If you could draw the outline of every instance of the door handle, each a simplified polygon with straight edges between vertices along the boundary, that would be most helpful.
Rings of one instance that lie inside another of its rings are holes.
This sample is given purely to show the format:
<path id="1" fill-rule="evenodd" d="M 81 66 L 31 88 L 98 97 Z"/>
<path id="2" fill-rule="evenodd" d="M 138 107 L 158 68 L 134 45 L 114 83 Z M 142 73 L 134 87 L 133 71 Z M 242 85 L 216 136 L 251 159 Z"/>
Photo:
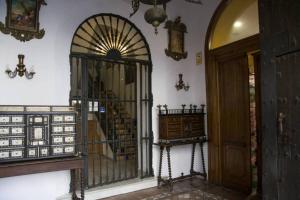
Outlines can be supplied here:
<path id="1" fill-rule="evenodd" d="M 279 134 L 280 136 L 284 135 L 284 122 L 286 115 L 281 112 L 280 112 L 278 116 L 278 124 Z"/>

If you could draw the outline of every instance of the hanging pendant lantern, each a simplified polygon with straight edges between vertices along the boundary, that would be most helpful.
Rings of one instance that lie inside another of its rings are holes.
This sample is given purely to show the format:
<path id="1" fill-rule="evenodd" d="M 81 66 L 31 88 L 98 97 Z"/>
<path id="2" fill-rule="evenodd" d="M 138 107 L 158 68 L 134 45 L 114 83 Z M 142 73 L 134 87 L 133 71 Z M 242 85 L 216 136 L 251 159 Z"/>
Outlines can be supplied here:
<path id="1" fill-rule="evenodd" d="M 147 23 L 151 24 L 155 29 L 155 34 L 157 34 L 158 33 L 157 28 L 161 23 L 165 21 L 167 17 L 166 13 L 164 9 L 160 8 L 155 5 L 153 8 L 148 9 L 145 13 L 144 17 Z"/>
<path id="2" fill-rule="evenodd" d="M 166 4 L 172 0 L 131 0 L 131 4 L 133 11 L 130 15 L 131 18 L 138 10 L 140 6 L 140 2 L 141 3 L 148 5 L 152 5 L 155 6 L 151 8 L 146 11 L 144 17 L 147 23 L 148 23 L 154 26 L 156 35 L 158 33 L 157 31 L 157 27 L 166 20 L 167 16 L 166 11 Z M 196 4 L 202 4 L 201 0 L 185 0 L 185 1 Z M 157 7 L 157 5 L 162 5 L 163 7 L 164 8 Z"/>

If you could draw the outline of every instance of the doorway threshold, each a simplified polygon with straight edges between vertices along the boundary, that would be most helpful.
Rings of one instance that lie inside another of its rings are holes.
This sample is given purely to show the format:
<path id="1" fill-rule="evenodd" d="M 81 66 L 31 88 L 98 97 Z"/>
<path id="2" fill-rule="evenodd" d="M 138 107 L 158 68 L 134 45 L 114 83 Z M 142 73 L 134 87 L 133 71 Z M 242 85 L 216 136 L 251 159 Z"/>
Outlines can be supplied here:
<path id="1" fill-rule="evenodd" d="M 147 178 L 143 179 L 137 178 L 129 180 L 103 186 L 99 187 L 91 188 L 92 189 L 85 190 L 85 200 L 96 200 L 114 196 L 122 194 L 124 194 L 141 190 L 150 188 L 158 186 L 157 185 L 157 178 L 155 177 L 149 177 L 151 178 Z M 68 194 L 57 198 L 57 200 L 71 200 L 71 194 Z M 80 192 L 77 192 L 77 195 L 80 196 Z"/>

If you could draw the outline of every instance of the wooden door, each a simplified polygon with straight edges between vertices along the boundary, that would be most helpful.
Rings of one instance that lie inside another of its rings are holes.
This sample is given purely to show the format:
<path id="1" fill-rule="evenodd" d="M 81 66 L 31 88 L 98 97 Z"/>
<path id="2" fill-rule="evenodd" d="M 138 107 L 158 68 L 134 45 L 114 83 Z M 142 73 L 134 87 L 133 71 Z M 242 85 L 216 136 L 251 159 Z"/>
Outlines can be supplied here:
<path id="1" fill-rule="evenodd" d="M 221 184 L 247 193 L 250 191 L 251 179 L 250 156 L 250 138 L 249 115 L 249 89 L 248 64 L 247 53 L 252 52 L 259 49 L 259 35 L 255 35 L 222 47 L 209 51 L 207 55 L 208 64 L 206 68 L 207 94 L 208 128 L 209 144 L 209 182 L 216 184 Z"/>
<path id="2" fill-rule="evenodd" d="M 300 84 L 299 80 L 300 72 L 300 52 L 292 55 L 285 55 L 276 59 L 277 68 L 276 70 L 278 74 L 277 79 L 277 92 L 278 98 L 277 113 L 278 121 L 277 140 L 278 148 L 277 159 L 278 175 L 277 179 L 278 185 L 278 199 L 300 199 L 300 175 L 299 171 L 300 167 L 300 129 L 300 120 L 299 116 L 300 112 Z"/>
<path id="3" fill-rule="evenodd" d="M 217 61 L 218 65 L 219 87 L 220 95 L 219 99 L 220 103 L 220 115 L 221 151 L 222 159 L 221 157 L 222 175 L 222 182 L 224 186 L 237 189 L 241 191 L 248 192 L 250 191 L 251 178 L 250 157 L 250 138 L 249 115 L 249 90 L 248 59 L 246 54 L 242 54 L 240 55 L 232 55 L 222 60 Z"/>
<path id="4" fill-rule="evenodd" d="M 270 200 L 300 199 L 300 117 L 300 78 L 300 17 L 299 13 L 300 9 L 300 0 L 278 0 L 274 1 L 266 0 L 259 0 L 260 14 L 260 29 L 263 30 L 261 35 L 262 63 L 261 69 L 262 93 L 262 144 L 263 148 L 262 152 L 263 168 L 263 199 Z"/>

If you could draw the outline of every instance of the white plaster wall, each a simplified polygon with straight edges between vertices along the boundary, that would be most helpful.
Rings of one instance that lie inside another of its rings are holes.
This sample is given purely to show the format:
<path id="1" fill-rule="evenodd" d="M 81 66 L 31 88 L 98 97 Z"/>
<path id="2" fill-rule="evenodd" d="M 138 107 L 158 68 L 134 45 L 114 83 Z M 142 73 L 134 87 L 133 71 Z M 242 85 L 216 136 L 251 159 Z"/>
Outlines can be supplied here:
<path id="1" fill-rule="evenodd" d="M 188 58 L 178 62 L 170 58 L 164 56 L 164 54 L 162 45 L 158 43 L 154 46 L 150 45 L 153 57 L 154 66 L 153 75 L 153 86 L 154 106 L 158 104 L 168 104 L 170 108 L 177 108 L 181 106 L 181 104 L 195 104 L 199 106 L 201 104 L 206 104 L 205 72 L 204 57 L 204 49 L 206 32 L 211 18 L 220 1 L 216 0 L 211 1 L 207 0 L 202 1 L 204 5 L 200 6 L 195 4 L 189 4 L 181 0 L 176 0 L 169 4 L 168 3 L 167 11 L 169 19 L 174 20 L 177 16 L 181 16 L 181 21 L 187 25 L 187 32 L 185 39 L 185 47 L 188 54 Z M 190 169 L 191 158 L 190 157 L 192 148 L 190 144 L 186 146 L 180 146 L 176 147 L 171 150 L 171 155 L 172 175 L 176 177 L 181 175 L 181 173 L 188 174 Z M 178 74 L 183 72 L 183 80 L 189 83 L 191 87 L 188 92 L 182 91 L 177 91 L 174 86 L 176 81 L 178 81 Z M 153 112 L 153 128 L 155 140 L 157 140 L 158 132 L 158 124 L 157 109 L 154 107 Z M 154 172 L 158 171 L 159 147 L 154 147 L 153 159 L 154 163 Z M 200 162 L 199 147 L 197 145 L 195 159 L 195 169 L 200 171 Z M 203 65 L 196 65 L 196 52 L 202 52 L 203 61 Z M 163 169 L 164 176 L 167 176 L 167 167 L 166 152 L 164 152 Z M 205 150 L 206 170 L 207 168 L 207 146 L 205 145 Z M 162 34 L 163 40 L 167 41 L 167 34 Z M 156 57 L 162 57 L 162 59 L 156 59 Z M 164 42 L 165 46 L 168 43 Z"/>
<path id="2" fill-rule="evenodd" d="M 44 105 L 53 104 L 68 105 L 70 85 L 69 53 L 72 37 L 79 24 L 91 15 L 102 13 L 113 13 L 128 18 L 130 10 L 130 0 L 47 0 L 48 5 L 41 8 L 40 17 L 40 26 L 46 30 L 44 38 L 40 40 L 35 39 L 25 43 L 17 41 L 13 37 L 0 33 L 0 104 L 13 104 Z M 220 0 L 203 0 L 204 6 L 186 3 L 182 0 L 173 0 L 167 7 L 168 18 L 174 20 L 177 16 L 181 16 L 183 21 L 187 26 L 188 33 L 186 34 L 185 45 L 189 58 L 177 62 L 165 56 L 164 50 L 167 46 L 167 32 L 160 26 L 158 35 L 154 35 L 154 29 L 143 20 L 143 11 L 149 7 L 142 5 L 141 9 L 130 20 L 139 27 L 150 45 L 153 63 L 153 94 L 154 98 L 153 119 L 153 131 L 157 141 L 157 104 L 168 104 L 170 108 L 175 108 L 183 104 L 195 104 L 199 105 L 206 102 L 205 87 L 205 77 L 204 64 L 196 66 L 195 61 L 195 52 L 204 51 L 204 44 L 207 27 L 212 14 Z M 68 192 L 70 175 L 68 171 L 55 172 L 7 178 L 0 179 L 0 200 L 52 200 Z M 189 173 L 191 146 L 181 146 L 171 151 L 173 176 L 179 176 L 181 172 Z M 37 75 L 31 80 L 18 77 L 10 80 L 4 72 L 7 67 L 15 68 L 18 54 L 25 54 L 25 63 L 29 70 L 32 66 Z M 179 73 L 183 73 L 183 79 L 192 86 L 188 92 L 181 91 L 177 92 L 174 86 Z M 0 21 L 5 22 L 6 6 L 5 0 L 0 0 Z M 153 162 L 154 172 L 157 173 L 158 161 L 158 148 L 153 146 Z M 168 175 L 164 164 L 163 175 Z M 195 166 L 199 169 L 198 160 L 197 158 Z"/>

